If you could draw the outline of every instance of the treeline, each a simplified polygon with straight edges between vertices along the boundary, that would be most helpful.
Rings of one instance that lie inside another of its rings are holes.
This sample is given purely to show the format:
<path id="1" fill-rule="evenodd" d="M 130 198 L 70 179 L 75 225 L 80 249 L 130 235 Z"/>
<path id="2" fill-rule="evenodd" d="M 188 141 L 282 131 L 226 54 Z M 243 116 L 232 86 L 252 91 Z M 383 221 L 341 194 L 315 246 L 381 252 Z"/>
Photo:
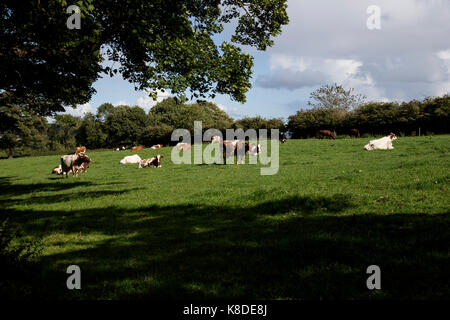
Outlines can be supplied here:
<path id="1" fill-rule="evenodd" d="M 305 138 L 316 137 L 319 130 L 324 129 L 334 131 L 339 135 L 348 135 L 350 130 L 354 128 L 359 130 L 361 135 L 383 135 L 393 132 L 400 136 L 409 135 L 430 134 L 450 133 L 450 95 L 445 95 L 441 97 L 427 98 L 421 101 L 415 100 L 401 103 L 395 102 L 368 102 L 361 104 L 350 110 L 338 106 L 332 107 L 318 106 L 308 110 L 300 110 L 296 114 L 289 117 L 288 121 L 287 128 L 293 138 Z"/>
<path id="2" fill-rule="evenodd" d="M 71 152 L 78 146 L 82 145 L 90 149 L 107 149 L 124 147 L 128 148 L 135 145 L 151 146 L 160 143 L 167 145 L 172 144 L 171 137 L 173 131 L 178 128 L 188 129 L 193 134 L 194 121 L 202 121 L 203 131 L 213 127 L 222 131 L 225 136 L 225 129 L 234 128 L 241 128 L 245 130 L 249 128 L 259 129 L 284 128 L 284 122 L 280 119 L 266 119 L 259 117 L 252 118 L 248 117 L 236 121 L 214 103 L 210 102 L 201 102 L 190 104 L 179 103 L 173 98 L 168 98 L 156 104 L 147 114 L 140 106 L 129 106 L 125 105 L 115 106 L 109 103 L 102 104 L 97 110 L 96 114 L 88 113 L 83 117 L 77 117 L 67 114 L 57 114 L 50 122 L 45 118 L 18 106 L 12 107 L 0 107 L 0 148 L 6 152 L 8 157 L 30 155 Z"/>
<path id="3" fill-rule="evenodd" d="M 427 98 L 422 101 L 415 100 L 401 103 L 393 102 L 361 102 L 361 97 L 337 85 L 323 87 L 312 93 L 311 98 L 317 103 L 308 103 L 312 108 L 308 110 L 301 110 L 289 117 L 287 125 L 280 118 L 266 119 L 259 117 L 251 117 L 235 120 L 213 102 L 199 102 L 185 105 L 170 97 L 158 103 L 147 113 L 139 106 L 114 106 L 109 103 L 101 105 L 97 110 L 96 114 L 88 113 L 83 117 L 77 117 L 67 114 L 56 114 L 51 121 L 25 107 L 16 105 L 0 106 L 0 149 L 4 150 L 7 157 L 72 152 L 76 146 L 82 145 L 90 149 L 128 148 L 135 145 L 172 144 L 171 137 L 173 131 L 178 128 L 188 129 L 193 134 L 194 121 L 202 121 L 203 130 L 214 128 L 221 130 L 224 136 L 226 129 L 278 129 L 283 132 L 288 131 L 292 138 L 305 138 L 316 137 L 319 130 L 325 129 L 333 131 L 342 136 L 348 135 L 351 128 L 358 129 L 363 136 L 383 135 L 393 132 L 399 135 L 437 134 L 450 132 L 450 96 Z"/>

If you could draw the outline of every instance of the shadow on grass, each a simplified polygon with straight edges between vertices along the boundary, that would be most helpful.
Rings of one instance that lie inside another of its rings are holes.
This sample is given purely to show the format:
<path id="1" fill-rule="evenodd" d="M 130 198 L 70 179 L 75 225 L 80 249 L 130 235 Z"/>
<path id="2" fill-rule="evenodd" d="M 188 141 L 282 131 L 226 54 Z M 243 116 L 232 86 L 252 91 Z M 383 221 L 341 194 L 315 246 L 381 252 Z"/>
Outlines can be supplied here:
<path id="1" fill-rule="evenodd" d="M 2 176 L 0 179 L 0 194 L 3 196 L 19 196 L 28 194 L 33 192 L 40 191 L 62 191 L 82 186 L 89 186 L 94 184 L 92 182 L 84 181 L 75 181 L 68 179 L 66 180 L 71 180 L 65 183 L 61 183 L 61 181 L 58 181 L 46 183 L 24 184 L 12 184 L 11 180 L 15 177 L 6 176 Z"/>
<path id="2" fill-rule="evenodd" d="M 448 212 L 437 215 L 407 214 L 337 216 L 338 212 L 354 205 L 348 195 L 337 195 L 332 197 L 289 197 L 246 206 L 240 204 L 147 206 L 126 209 L 115 207 L 61 211 L 34 210 L 17 215 L 14 209 L 9 209 L 8 214 L 21 224 L 29 234 L 80 233 L 72 242 L 56 242 L 51 245 L 67 248 L 41 257 L 46 298 L 87 299 L 200 299 L 204 298 L 303 299 L 444 298 L 448 298 L 449 286 L 447 273 L 449 269 L 450 220 Z M 67 276 L 65 270 L 69 264 L 78 264 L 82 271 L 82 290 L 69 291 L 65 287 Z M 371 291 L 366 288 L 366 268 L 372 264 L 379 265 L 382 271 L 382 291 Z M 88 241 L 82 237 L 91 234 L 102 235 Z"/>

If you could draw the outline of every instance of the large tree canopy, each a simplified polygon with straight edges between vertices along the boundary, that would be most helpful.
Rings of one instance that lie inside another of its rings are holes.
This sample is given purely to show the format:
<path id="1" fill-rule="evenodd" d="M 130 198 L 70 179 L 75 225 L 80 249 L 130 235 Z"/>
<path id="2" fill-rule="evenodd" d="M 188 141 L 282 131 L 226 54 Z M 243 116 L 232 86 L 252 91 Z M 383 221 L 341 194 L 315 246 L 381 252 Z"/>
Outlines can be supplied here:
<path id="1" fill-rule="evenodd" d="M 194 97 L 213 97 L 218 93 L 230 95 L 232 99 L 244 102 L 246 93 L 251 86 L 250 81 L 253 58 L 237 46 L 248 45 L 264 50 L 273 44 L 273 38 L 280 34 L 282 25 L 288 24 L 286 0 L 120 0 L 85 0 L 72 3 L 81 7 L 81 29 L 67 29 L 66 21 L 70 17 L 65 11 L 70 4 L 65 0 L 40 1 L 30 0 L 26 1 L 6 0 L 0 3 L 0 100 L 7 94 L 14 97 L 16 103 L 24 103 L 31 106 L 38 105 L 41 112 L 63 111 L 65 106 L 86 103 L 95 91 L 91 85 L 103 72 L 111 75 L 120 72 L 124 78 L 135 84 L 136 89 L 149 91 L 150 96 L 156 97 L 157 90 L 168 90 L 182 98 L 187 91 Z M 235 19 L 236 28 L 230 42 L 224 42 L 218 45 L 213 40 L 214 36 L 222 32 L 225 25 Z M 108 64 L 101 64 L 104 58 L 109 60 Z"/>

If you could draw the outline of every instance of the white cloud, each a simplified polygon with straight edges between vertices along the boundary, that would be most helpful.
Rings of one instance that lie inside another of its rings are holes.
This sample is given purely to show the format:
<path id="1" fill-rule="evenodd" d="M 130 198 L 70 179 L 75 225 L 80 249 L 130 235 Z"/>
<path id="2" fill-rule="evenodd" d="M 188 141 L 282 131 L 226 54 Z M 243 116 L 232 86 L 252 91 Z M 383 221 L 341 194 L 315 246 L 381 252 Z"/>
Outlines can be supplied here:
<path id="1" fill-rule="evenodd" d="M 150 97 L 146 95 L 147 96 L 142 96 L 137 99 L 136 105 L 140 106 L 142 108 L 147 112 L 157 103 L 160 102 L 171 95 L 167 92 L 163 92 L 159 90 L 157 90 L 157 100 L 155 101 Z"/>
<path id="2" fill-rule="evenodd" d="M 116 106 L 125 105 L 129 105 L 129 103 L 123 100 L 120 100 L 118 101 L 114 103 L 113 102 L 113 106 L 118 107 Z"/>
<path id="3" fill-rule="evenodd" d="M 78 105 L 75 109 L 71 107 L 66 108 L 66 112 L 64 112 L 77 117 L 83 117 L 87 112 L 95 113 L 95 111 L 93 107 L 92 107 L 90 103 L 84 103 L 86 104 Z"/>
<path id="4" fill-rule="evenodd" d="M 443 50 L 438 52 L 438 57 L 441 59 L 446 60 L 450 60 L 450 49 L 446 49 L 448 50 Z"/>
<path id="5" fill-rule="evenodd" d="M 276 39 L 274 47 L 270 49 L 269 73 L 261 75 L 256 79 L 256 85 L 266 88 L 296 90 L 306 87 L 313 87 L 323 84 L 335 82 L 352 87 L 372 99 L 389 100 L 420 98 L 429 95 L 438 95 L 448 92 L 450 80 L 450 50 L 448 45 L 450 1 L 442 0 L 363 0 L 359 1 L 343 0 L 294 1 L 290 0 L 288 4 L 288 11 L 290 22 L 280 37 Z M 381 30 L 367 30 L 366 21 L 369 16 L 366 12 L 367 7 L 373 4 L 381 7 Z"/>

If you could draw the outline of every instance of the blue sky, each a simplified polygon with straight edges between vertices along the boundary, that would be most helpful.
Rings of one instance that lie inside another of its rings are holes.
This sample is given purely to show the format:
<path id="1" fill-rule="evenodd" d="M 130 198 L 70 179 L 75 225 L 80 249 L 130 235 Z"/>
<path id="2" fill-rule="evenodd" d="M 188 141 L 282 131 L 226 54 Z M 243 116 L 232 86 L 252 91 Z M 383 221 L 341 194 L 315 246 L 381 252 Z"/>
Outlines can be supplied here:
<path id="1" fill-rule="evenodd" d="M 450 0 L 314 0 L 289 0 L 288 5 L 289 25 L 283 27 L 283 34 L 275 39 L 275 45 L 264 52 L 247 47 L 243 49 L 254 56 L 253 88 L 247 93 L 247 103 L 241 104 L 233 101 L 227 96 L 218 96 L 213 101 L 235 118 L 260 115 L 267 118 L 280 117 L 285 119 L 301 108 L 306 108 L 309 94 L 323 84 L 339 83 L 367 96 L 367 100 L 390 101 L 401 101 L 445 94 L 450 90 L 450 25 L 448 21 L 450 14 Z M 92 112 L 103 103 L 139 105 L 148 111 L 155 103 L 143 92 L 134 91 L 134 86 L 118 76 L 111 78 L 106 76 L 93 84 L 97 92 L 88 103 L 68 112 L 79 116 L 86 112 Z M 371 5 L 377 5 L 381 11 L 380 30 L 368 30 L 366 23 L 369 16 L 366 9 Z M 217 37 L 217 44 L 229 39 L 233 26 L 227 26 L 223 34 Z"/>

